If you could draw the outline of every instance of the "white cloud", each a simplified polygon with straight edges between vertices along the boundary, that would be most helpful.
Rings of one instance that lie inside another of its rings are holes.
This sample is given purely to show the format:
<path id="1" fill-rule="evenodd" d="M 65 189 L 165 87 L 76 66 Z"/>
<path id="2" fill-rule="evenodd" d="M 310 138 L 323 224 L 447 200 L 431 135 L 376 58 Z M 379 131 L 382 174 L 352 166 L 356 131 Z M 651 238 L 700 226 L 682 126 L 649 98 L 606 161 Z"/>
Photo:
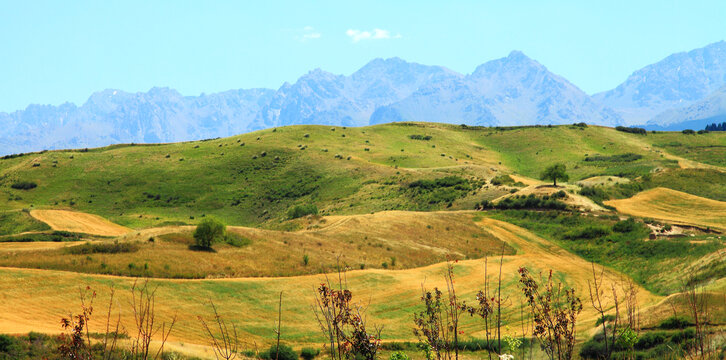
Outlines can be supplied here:
<path id="1" fill-rule="evenodd" d="M 365 31 L 354 29 L 349 29 L 346 31 L 346 35 L 351 38 L 352 42 L 356 43 L 363 40 L 375 40 L 397 38 L 401 38 L 401 34 L 391 35 L 390 31 L 376 28 L 371 31 Z"/>
<path id="2" fill-rule="evenodd" d="M 322 33 L 316 30 L 311 26 L 306 26 L 303 28 L 298 30 L 294 38 L 300 42 L 306 42 L 310 40 L 314 40 L 322 38 Z"/>

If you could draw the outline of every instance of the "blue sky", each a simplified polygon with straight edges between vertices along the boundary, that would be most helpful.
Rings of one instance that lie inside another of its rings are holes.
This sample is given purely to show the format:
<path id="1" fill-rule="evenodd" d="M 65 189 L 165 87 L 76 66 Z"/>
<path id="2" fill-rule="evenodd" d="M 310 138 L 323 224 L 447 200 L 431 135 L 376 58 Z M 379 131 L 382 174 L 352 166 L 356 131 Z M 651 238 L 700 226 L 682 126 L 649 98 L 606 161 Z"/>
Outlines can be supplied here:
<path id="1" fill-rule="evenodd" d="M 505 56 L 512 50 L 520 50 L 591 94 L 614 87 L 635 70 L 675 52 L 688 50 L 726 39 L 726 1 L 488 1 L 299 1 L 28 1 L 0 0 L 0 111 L 13 111 L 34 103 L 57 105 L 68 100 L 81 105 L 92 92 L 112 87 L 135 93 L 156 86 L 169 86 L 188 96 L 239 88 L 264 87 L 277 88 L 285 81 L 293 82 L 301 75 L 317 67 L 338 74 L 350 74 L 373 58 L 397 56 L 409 61 L 444 66 L 466 74 L 485 61 Z"/>

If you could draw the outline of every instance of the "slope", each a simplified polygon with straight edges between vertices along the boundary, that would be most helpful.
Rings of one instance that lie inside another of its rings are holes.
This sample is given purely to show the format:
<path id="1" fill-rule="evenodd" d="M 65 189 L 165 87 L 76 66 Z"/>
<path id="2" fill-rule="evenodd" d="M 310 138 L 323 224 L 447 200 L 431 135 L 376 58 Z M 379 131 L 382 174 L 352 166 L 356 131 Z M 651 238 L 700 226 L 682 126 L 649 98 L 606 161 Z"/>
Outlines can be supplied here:
<path id="1" fill-rule="evenodd" d="M 476 202 L 504 195 L 503 189 L 482 185 L 498 173 L 514 173 L 536 178 L 546 166 L 559 162 L 566 163 L 573 182 L 598 175 L 613 175 L 635 178 L 659 169 L 679 167 L 679 161 L 647 143 L 653 138 L 619 132 L 609 128 L 568 126 L 504 128 L 479 128 L 427 123 L 397 123 L 359 128 L 299 126 L 270 129 L 228 138 L 184 143 L 152 145 L 123 145 L 87 150 L 50 151 L 0 159 L 0 209 L 54 209 L 78 211 L 99 215 L 123 226 L 134 228 L 169 225 L 194 224 L 205 216 L 216 216 L 229 225 L 253 225 L 278 226 L 289 208 L 298 204 L 314 203 L 324 215 L 358 214 L 389 210 L 471 209 Z M 461 186 L 419 191 L 408 186 L 416 180 L 441 178 L 454 175 Z M 37 187 L 29 190 L 12 189 L 11 185 L 20 181 L 37 183 Z M 685 145 L 702 138 L 684 136 L 679 141 Z M 708 134 L 713 141 L 723 142 L 726 134 Z"/>
<path id="2" fill-rule="evenodd" d="M 607 201 L 606 204 L 614 207 L 620 212 L 631 215 L 659 219 L 679 224 L 716 228 L 726 232 L 726 202 L 707 199 L 665 188 L 655 188 L 640 193 L 628 199 L 614 200 Z"/>
<path id="3" fill-rule="evenodd" d="M 284 341 L 300 344 L 320 342 L 319 329 L 310 310 L 316 288 L 325 278 L 322 274 L 296 277 L 223 279 L 217 280 L 153 280 L 152 284 L 157 290 L 156 312 L 159 319 L 168 319 L 176 313 L 178 320 L 172 339 L 178 346 L 180 342 L 202 344 L 204 340 L 201 327 L 197 323 L 196 316 L 210 313 L 202 303 L 212 297 L 225 316 L 235 319 L 245 339 L 268 345 L 273 337 L 270 325 L 277 312 L 277 297 L 283 292 Z M 107 302 L 108 286 L 116 287 L 118 303 L 127 304 L 128 290 L 134 280 L 126 278 L 82 275 L 66 272 L 1 268 L 0 285 L 5 290 L 0 306 L 0 331 L 24 332 L 32 330 L 56 332 L 58 319 L 76 308 L 78 286 L 89 286 L 99 292 L 98 304 Z M 410 314 L 417 307 L 422 282 L 428 287 L 443 287 L 443 263 L 426 267 L 404 270 L 357 270 L 346 273 L 346 281 L 356 300 L 368 303 L 369 322 L 385 326 L 383 335 L 386 340 L 412 340 Z M 504 323 L 516 324 L 519 312 L 516 300 L 521 296 L 517 283 L 517 269 L 525 265 L 535 272 L 553 270 L 557 279 L 562 279 L 575 288 L 579 297 L 586 298 L 588 274 L 591 274 L 591 264 L 559 247 L 519 227 L 484 217 L 478 223 L 482 230 L 517 249 L 517 255 L 505 255 L 503 259 L 503 295 L 513 300 Z M 457 292 L 461 299 L 473 300 L 475 292 L 482 287 L 483 260 L 460 260 L 455 266 Z M 593 326 L 597 316 L 586 305 L 578 323 L 580 332 L 585 332 Z M 467 337 L 482 337 L 482 328 L 467 317 L 464 321 L 463 330 Z M 660 299 L 640 288 L 638 294 L 640 306 L 645 309 Z M 606 269 L 605 284 L 618 283 L 623 279 L 621 274 Z M 92 331 L 101 330 L 101 321 L 91 323 Z M 130 321 L 131 313 L 125 312 L 122 316 L 124 322 Z M 29 288 L 34 289 L 32 297 L 23 291 Z M 490 267 L 490 281 L 495 279 Z"/>

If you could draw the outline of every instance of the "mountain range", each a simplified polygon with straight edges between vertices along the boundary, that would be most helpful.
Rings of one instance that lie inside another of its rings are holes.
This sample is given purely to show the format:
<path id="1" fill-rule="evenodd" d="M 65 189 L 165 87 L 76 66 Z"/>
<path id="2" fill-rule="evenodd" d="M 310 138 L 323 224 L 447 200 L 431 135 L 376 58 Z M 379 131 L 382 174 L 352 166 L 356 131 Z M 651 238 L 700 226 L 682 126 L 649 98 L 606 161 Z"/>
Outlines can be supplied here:
<path id="1" fill-rule="evenodd" d="M 649 129 L 680 130 L 687 127 L 697 129 L 726 116 L 726 42 L 722 41 L 688 52 L 678 53 L 636 71 L 615 89 L 590 96 L 562 77 L 550 72 L 546 67 L 518 51 L 513 51 L 507 57 L 483 63 L 470 74 L 461 74 L 440 66 L 430 66 L 407 62 L 399 58 L 375 59 L 349 76 L 337 75 L 317 69 L 302 76 L 293 84 L 285 83 L 278 89 L 243 89 L 198 96 L 184 96 L 172 89 L 155 87 L 146 92 L 129 93 L 111 89 L 94 93 L 81 107 L 68 102 L 60 105 L 30 105 L 24 110 L 0 114 L 0 155 L 49 149 L 94 147 L 118 143 L 150 143 L 183 141 L 226 136 L 266 128 L 297 124 L 317 124 L 347 126 L 359 126 L 400 121 L 424 121 L 489 126 L 544 124 L 561 124 L 581 122 L 611 126 L 622 125 L 640 125 Z"/>

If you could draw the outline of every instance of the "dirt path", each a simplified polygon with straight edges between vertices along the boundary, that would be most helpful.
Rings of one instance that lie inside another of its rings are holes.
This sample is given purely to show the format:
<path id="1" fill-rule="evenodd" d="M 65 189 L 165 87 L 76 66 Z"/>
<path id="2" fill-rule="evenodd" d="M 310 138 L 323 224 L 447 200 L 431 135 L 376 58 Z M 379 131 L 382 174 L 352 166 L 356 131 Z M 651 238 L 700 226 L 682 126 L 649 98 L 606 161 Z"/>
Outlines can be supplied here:
<path id="1" fill-rule="evenodd" d="M 94 235 L 107 236 L 118 236 L 126 234 L 132 230 L 109 221 L 99 216 L 91 214 L 64 210 L 32 210 L 29 214 L 38 220 L 46 223 L 54 230 L 58 230 L 83 233 Z"/>

